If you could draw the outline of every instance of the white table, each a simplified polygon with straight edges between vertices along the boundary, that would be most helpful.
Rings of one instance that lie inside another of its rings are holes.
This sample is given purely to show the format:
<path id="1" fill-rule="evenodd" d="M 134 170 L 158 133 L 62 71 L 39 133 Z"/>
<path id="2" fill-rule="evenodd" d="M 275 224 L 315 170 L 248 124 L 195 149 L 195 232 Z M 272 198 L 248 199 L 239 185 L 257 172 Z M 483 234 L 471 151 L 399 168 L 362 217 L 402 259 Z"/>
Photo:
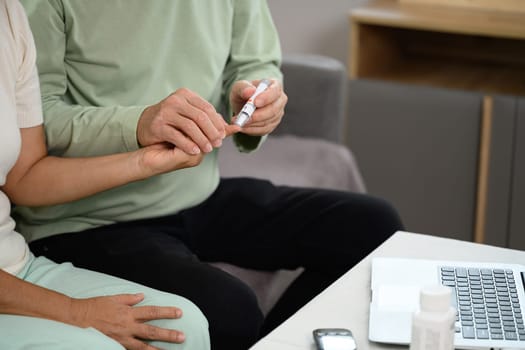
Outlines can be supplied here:
<path id="1" fill-rule="evenodd" d="M 500 262 L 513 263 L 525 265 L 525 252 L 439 237 L 405 232 L 398 232 L 389 239 L 363 260 L 281 325 L 252 347 L 252 350 L 315 350 L 312 335 L 312 330 L 318 328 L 328 328 L 333 327 L 350 329 L 353 333 L 359 350 L 370 349 L 403 349 L 407 347 L 374 343 L 368 341 L 368 314 L 370 299 L 370 264 L 372 256 L 419 258 L 460 260 L 472 260 L 488 262 Z"/>

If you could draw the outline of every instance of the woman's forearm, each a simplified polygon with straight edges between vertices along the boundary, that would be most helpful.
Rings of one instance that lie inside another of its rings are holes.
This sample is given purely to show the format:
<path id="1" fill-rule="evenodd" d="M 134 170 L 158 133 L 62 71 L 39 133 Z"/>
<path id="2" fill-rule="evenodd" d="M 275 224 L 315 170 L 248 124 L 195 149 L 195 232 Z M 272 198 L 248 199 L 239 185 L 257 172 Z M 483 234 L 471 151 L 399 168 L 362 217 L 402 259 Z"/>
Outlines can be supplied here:
<path id="1" fill-rule="evenodd" d="M 64 295 L 38 286 L 24 281 L 0 269 L 0 314 L 10 314 L 45 318 L 67 323 L 71 323 L 71 313 L 69 312 L 72 299 Z"/>
<path id="2" fill-rule="evenodd" d="M 84 158 L 60 158 L 47 155 L 43 125 L 20 129 L 22 143 L 20 155 L 16 163 L 7 175 L 6 182 L 2 189 L 8 196 L 12 202 L 18 205 L 35 206 L 59 204 L 78 199 L 121 185 L 143 178 L 147 175 L 145 168 L 141 168 L 140 157 L 143 153 L 142 150 L 105 156 Z"/>
<path id="3" fill-rule="evenodd" d="M 7 176 L 5 184 L 2 188 L 12 202 L 18 205 L 32 206 L 53 205 L 80 199 L 115 187 L 163 173 L 198 165 L 202 160 L 205 154 L 189 155 L 169 144 L 160 144 L 152 145 L 130 152 L 103 156 L 80 158 L 68 158 L 48 156 L 46 148 L 43 127 L 38 126 L 31 128 L 21 129 L 22 147 L 18 160 Z"/>
<path id="4" fill-rule="evenodd" d="M 29 206 L 52 205 L 75 200 L 121 185 L 144 178 L 133 157 L 134 153 L 123 153 L 104 157 L 67 159 L 47 156 L 35 163 L 23 176 L 19 177 L 15 183 L 9 183 L 9 187 L 5 189 L 14 204 Z"/>

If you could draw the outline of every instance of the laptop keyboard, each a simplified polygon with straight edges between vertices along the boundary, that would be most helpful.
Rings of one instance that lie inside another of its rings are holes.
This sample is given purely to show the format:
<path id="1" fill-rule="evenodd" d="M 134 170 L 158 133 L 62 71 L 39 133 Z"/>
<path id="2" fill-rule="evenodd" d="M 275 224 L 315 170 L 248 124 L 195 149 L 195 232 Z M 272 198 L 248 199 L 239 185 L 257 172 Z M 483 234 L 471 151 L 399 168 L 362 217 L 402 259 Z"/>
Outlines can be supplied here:
<path id="1" fill-rule="evenodd" d="M 440 267 L 441 283 L 453 289 L 453 303 L 457 310 L 456 323 L 456 332 L 466 339 L 485 339 L 517 341 L 525 341 L 525 329 L 514 277 L 511 270 L 466 268 L 449 266 Z"/>

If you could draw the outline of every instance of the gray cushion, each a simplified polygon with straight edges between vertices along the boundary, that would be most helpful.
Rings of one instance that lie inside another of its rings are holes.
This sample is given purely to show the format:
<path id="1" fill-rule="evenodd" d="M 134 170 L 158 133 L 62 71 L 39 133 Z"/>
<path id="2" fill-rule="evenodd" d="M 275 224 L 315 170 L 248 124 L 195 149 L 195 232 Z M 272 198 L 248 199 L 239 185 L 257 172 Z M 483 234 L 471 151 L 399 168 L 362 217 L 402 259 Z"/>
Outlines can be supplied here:
<path id="1" fill-rule="evenodd" d="M 260 149 L 252 153 L 247 154 L 238 152 L 230 139 L 225 140 L 224 144 L 219 153 L 219 166 L 222 177 L 252 177 L 271 180 L 274 184 L 306 187 L 327 188 L 361 192 L 365 192 L 365 186 L 353 155 L 347 147 L 324 140 L 287 135 L 278 136 L 270 135 Z"/>

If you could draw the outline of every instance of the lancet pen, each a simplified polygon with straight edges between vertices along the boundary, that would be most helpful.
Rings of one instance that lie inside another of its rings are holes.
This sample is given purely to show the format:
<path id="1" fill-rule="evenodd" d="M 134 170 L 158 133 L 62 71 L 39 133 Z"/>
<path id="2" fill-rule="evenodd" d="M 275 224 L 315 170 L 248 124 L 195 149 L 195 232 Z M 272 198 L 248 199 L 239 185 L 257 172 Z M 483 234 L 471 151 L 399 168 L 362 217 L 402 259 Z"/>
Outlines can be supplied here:
<path id="1" fill-rule="evenodd" d="M 254 93 L 248 100 L 241 110 L 234 124 L 239 125 L 237 126 L 243 127 L 250 118 L 256 109 L 254 102 L 255 98 L 261 93 L 267 89 L 271 82 L 267 79 L 262 79 L 258 85 Z"/>

